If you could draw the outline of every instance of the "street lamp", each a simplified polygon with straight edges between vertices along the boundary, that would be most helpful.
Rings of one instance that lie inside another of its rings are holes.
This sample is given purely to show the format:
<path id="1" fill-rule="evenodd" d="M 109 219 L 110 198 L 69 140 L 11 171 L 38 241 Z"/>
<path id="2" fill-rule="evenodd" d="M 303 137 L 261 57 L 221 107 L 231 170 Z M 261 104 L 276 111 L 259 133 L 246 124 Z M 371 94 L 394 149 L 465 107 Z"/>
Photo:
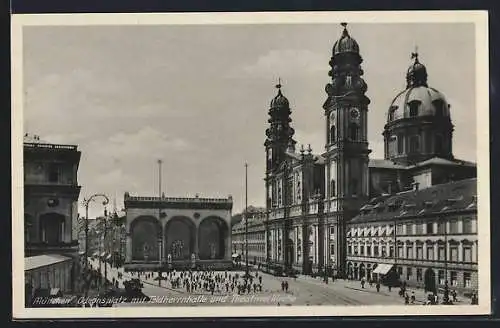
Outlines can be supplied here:
<path id="1" fill-rule="evenodd" d="M 86 262 L 85 267 L 87 270 L 88 266 L 88 237 L 89 227 L 88 223 L 89 217 L 88 211 L 90 202 L 94 201 L 95 199 L 99 197 L 103 199 L 102 203 L 104 207 L 105 206 L 109 203 L 109 198 L 104 194 L 94 194 L 87 198 L 84 198 L 83 203 L 85 207 L 86 213 L 85 222 L 86 220 L 85 231 L 85 256 Z"/>
<path id="2" fill-rule="evenodd" d="M 244 212 L 245 224 L 245 259 L 246 271 L 245 276 L 247 277 L 249 276 L 248 255 L 248 165 L 249 164 L 245 163 L 245 208 Z"/>

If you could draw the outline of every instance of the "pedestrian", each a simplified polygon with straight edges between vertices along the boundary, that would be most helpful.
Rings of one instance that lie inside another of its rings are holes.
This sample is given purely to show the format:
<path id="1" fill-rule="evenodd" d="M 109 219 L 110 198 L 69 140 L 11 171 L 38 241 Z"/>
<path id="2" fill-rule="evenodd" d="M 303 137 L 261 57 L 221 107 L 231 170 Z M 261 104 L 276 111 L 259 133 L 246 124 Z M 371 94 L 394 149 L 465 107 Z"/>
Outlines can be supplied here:
<path id="1" fill-rule="evenodd" d="M 405 305 L 408 305 L 409 303 L 409 297 L 408 293 L 405 293 Z"/>
<path id="2" fill-rule="evenodd" d="M 289 286 L 288 281 L 285 281 L 285 292 L 288 293 L 288 290 Z"/>
<path id="3" fill-rule="evenodd" d="M 453 302 L 458 302 L 457 295 L 457 294 L 456 290 L 453 290 L 452 293 Z"/>
<path id="4" fill-rule="evenodd" d="M 376 289 L 378 293 L 380 290 L 380 282 L 377 282 L 376 285 Z"/>
<path id="5" fill-rule="evenodd" d="M 259 283 L 262 284 L 262 276 L 259 276 L 258 280 L 259 278 Z"/>
<path id="6" fill-rule="evenodd" d="M 388 291 L 391 292 L 391 288 L 392 288 L 389 284 L 388 289 Z"/>
<path id="7" fill-rule="evenodd" d="M 286 290 L 285 289 L 285 282 L 283 281 L 282 280 L 281 285 L 282 291 Z"/>
<path id="8" fill-rule="evenodd" d="M 365 288 L 364 285 L 365 287 L 365 282 L 364 278 L 362 278 L 361 283 L 362 288 L 364 289 Z"/>
<path id="9" fill-rule="evenodd" d="M 416 292 L 412 291 L 411 300 L 411 304 L 414 304 L 416 300 L 415 293 Z"/>

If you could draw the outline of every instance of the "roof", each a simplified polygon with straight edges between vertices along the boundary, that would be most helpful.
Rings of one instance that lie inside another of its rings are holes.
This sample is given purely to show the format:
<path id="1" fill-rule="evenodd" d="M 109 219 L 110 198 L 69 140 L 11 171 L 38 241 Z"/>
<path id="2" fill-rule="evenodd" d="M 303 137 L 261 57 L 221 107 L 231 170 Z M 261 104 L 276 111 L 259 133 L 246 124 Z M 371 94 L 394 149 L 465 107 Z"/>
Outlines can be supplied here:
<path id="1" fill-rule="evenodd" d="M 368 207 L 360 211 L 360 213 L 349 222 L 352 223 L 401 219 L 418 216 L 437 215 L 457 211 L 476 211 L 477 191 L 477 178 L 473 178 L 437 185 L 416 191 L 412 190 L 395 194 L 382 196 L 371 199 L 368 203 Z"/>
<path id="2" fill-rule="evenodd" d="M 73 260 L 69 257 L 64 256 L 57 254 L 52 254 L 48 255 L 40 255 L 36 256 L 28 257 L 25 258 L 25 271 L 36 269 L 42 267 L 48 266 L 63 262 Z"/>
<path id="3" fill-rule="evenodd" d="M 382 159 L 370 159 L 369 162 L 369 167 L 372 168 L 377 168 L 396 169 L 407 169 L 407 167 L 393 162 L 393 161 Z"/>
<path id="4" fill-rule="evenodd" d="M 471 162 L 462 160 L 455 159 L 451 160 L 443 158 L 438 157 L 434 157 L 432 158 L 427 160 L 416 164 L 410 167 L 410 168 L 414 168 L 419 167 L 430 165 L 440 165 L 459 166 L 463 166 L 476 167 L 476 163 Z"/>

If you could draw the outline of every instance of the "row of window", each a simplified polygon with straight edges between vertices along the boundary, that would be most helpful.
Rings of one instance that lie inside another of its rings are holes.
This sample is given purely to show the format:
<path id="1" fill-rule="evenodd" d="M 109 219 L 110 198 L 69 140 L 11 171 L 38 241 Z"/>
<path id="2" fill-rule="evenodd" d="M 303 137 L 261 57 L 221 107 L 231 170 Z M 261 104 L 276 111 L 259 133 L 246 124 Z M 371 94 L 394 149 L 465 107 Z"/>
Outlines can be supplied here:
<path id="1" fill-rule="evenodd" d="M 432 102 L 435 111 L 434 114 L 437 117 L 442 117 L 444 116 L 446 111 L 445 104 L 441 99 L 437 99 Z M 419 116 L 421 102 L 417 100 L 414 100 L 408 103 L 409 111 L 409 117 L 415 117 Z M 389 120 L 392 121 L 396 118 L 395 114 L 396 110 L 397 112 L 398 106 L 393 106 L 390 108 L 389 115 Z"/>
<path id="2" fill-rule="evenodd" d="M 448 282 L 450 287 L 458 287 L 459 283 L 458 276 L 458 271 L 449 271 L 449 280 Z M 466 288 L 472 288 L 471 272 L 463 272 L 463 278 L 462 286 Z M 446 279 L 444 270 L 438 270 L 438 285 L 445 285 Z M 416 278 L 415 276 L 417 282 L 423 282 L 423 272 L 422 268 L 417 268 L 416 271 Z M 406 280 L 413 280 L 413 272 L 412 268 L 407 267 L 406 270 Z M 400 266 L 398 269 L 398 273 L 402 276 L 402 269 Z"/>
<path id="3" fill-rule="evenodd" d="M 433 235 L 456 234 L 473 234 L 477 229 L 477 220 L 472 218 L 464 218 L 460 219 L 452 219 L 445 221 L 433 221 L 422 223 L 404 223 L 396 225 L 396 235 L 399 236 L 422 235 Z M 393 233 L 393 226 L 391 225 L 384 226 L 363 228 L 351 228 L 348 234 L 348 237 L 367 237 L 387 235 Z"/>
<path id="4" fill-rule="evenodd" d="M 405 136 L 401 134 L 391 136 L 388 143 L 388 153 L 392 156 L 399 154 L 403 154 L 405 151 Z M 435 153 L 441 153 L 444 148 L 444 140 L 443 136 L 438 134 L 434 136 L 433 140 L 428 138 L 426 150 L 427 152 L 431 152 L 432 145 Z M 421 151 L 421 137 L 418 135 L 409 136 L 409 147 L 408 152 L 411 153 Z"/>
<path id="5" fill-rule="evenodd" d="M 422 245 L 416 244 L 416 246 L 407 244 L 406 249 L 402 246 L 397 246 L 397 258 L 402 259 L 416 260 L 439 261 L 461 262 L 468 263 L 475 263 L 477 260 L 477 254 L 474 254 L 473 249 L 471 244 L 466 244 L 462 245 L 462 255 L 460 258 L 459 249 L 460 245 L 454 244 L 450 244 L 448 253 L 447 255 L 445 245 L 438 245 L 437 249 L 432 245 Z M 347 249 L 348 255 L 357 256 L 385 257 L 394 258 L 394 246 L 389 246 L 389 250 L 387 254 L 387 247 L 375 245 L 349 245 Z"/>

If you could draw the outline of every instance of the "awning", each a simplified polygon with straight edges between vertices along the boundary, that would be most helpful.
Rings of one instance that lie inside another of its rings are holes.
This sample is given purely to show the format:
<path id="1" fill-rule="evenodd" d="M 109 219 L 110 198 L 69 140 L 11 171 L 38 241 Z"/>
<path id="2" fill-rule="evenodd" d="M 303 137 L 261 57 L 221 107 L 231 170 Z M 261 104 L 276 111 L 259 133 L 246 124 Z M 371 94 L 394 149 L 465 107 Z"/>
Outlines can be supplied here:
<path id="1" fill-rule="evenodd" d="M 239 256 L 241 255 L 236 253 L 232 255 L 232 259 L 233 258 L 241 257 Z"/>
<path id="2" fill-rule="evenodd" d="M 94 252 L 93 255 L 95 257 L 99 256 L 99 253 L 98 252 Z"/>
<path id="3" fill-rule="evenodd" d="M 51 288 L 50 291 L 50 296 L 56 296 L 60 295 L 60 289 L 58 288 Z"/>
<path id="4" fill-rule="evenodd" d="M 103 257 L 107 256 L 106 255 L 106 252 L 102 252 L 100 256 Z"/>
<path id="5" fill-rule="evenodd" d="M 112 259 L 110 258 L 112 257 L 111 254 L 108 254 L 106 258 L 106 260 Z"/>
<path id="6" fill-rule="evenodd" d="M 394 266 L 391 264 L 378 264 L 376 268 L 373 271 L 373 273 L 381 274 L 384 275 L 388 273 L 391 269 Z"/>

